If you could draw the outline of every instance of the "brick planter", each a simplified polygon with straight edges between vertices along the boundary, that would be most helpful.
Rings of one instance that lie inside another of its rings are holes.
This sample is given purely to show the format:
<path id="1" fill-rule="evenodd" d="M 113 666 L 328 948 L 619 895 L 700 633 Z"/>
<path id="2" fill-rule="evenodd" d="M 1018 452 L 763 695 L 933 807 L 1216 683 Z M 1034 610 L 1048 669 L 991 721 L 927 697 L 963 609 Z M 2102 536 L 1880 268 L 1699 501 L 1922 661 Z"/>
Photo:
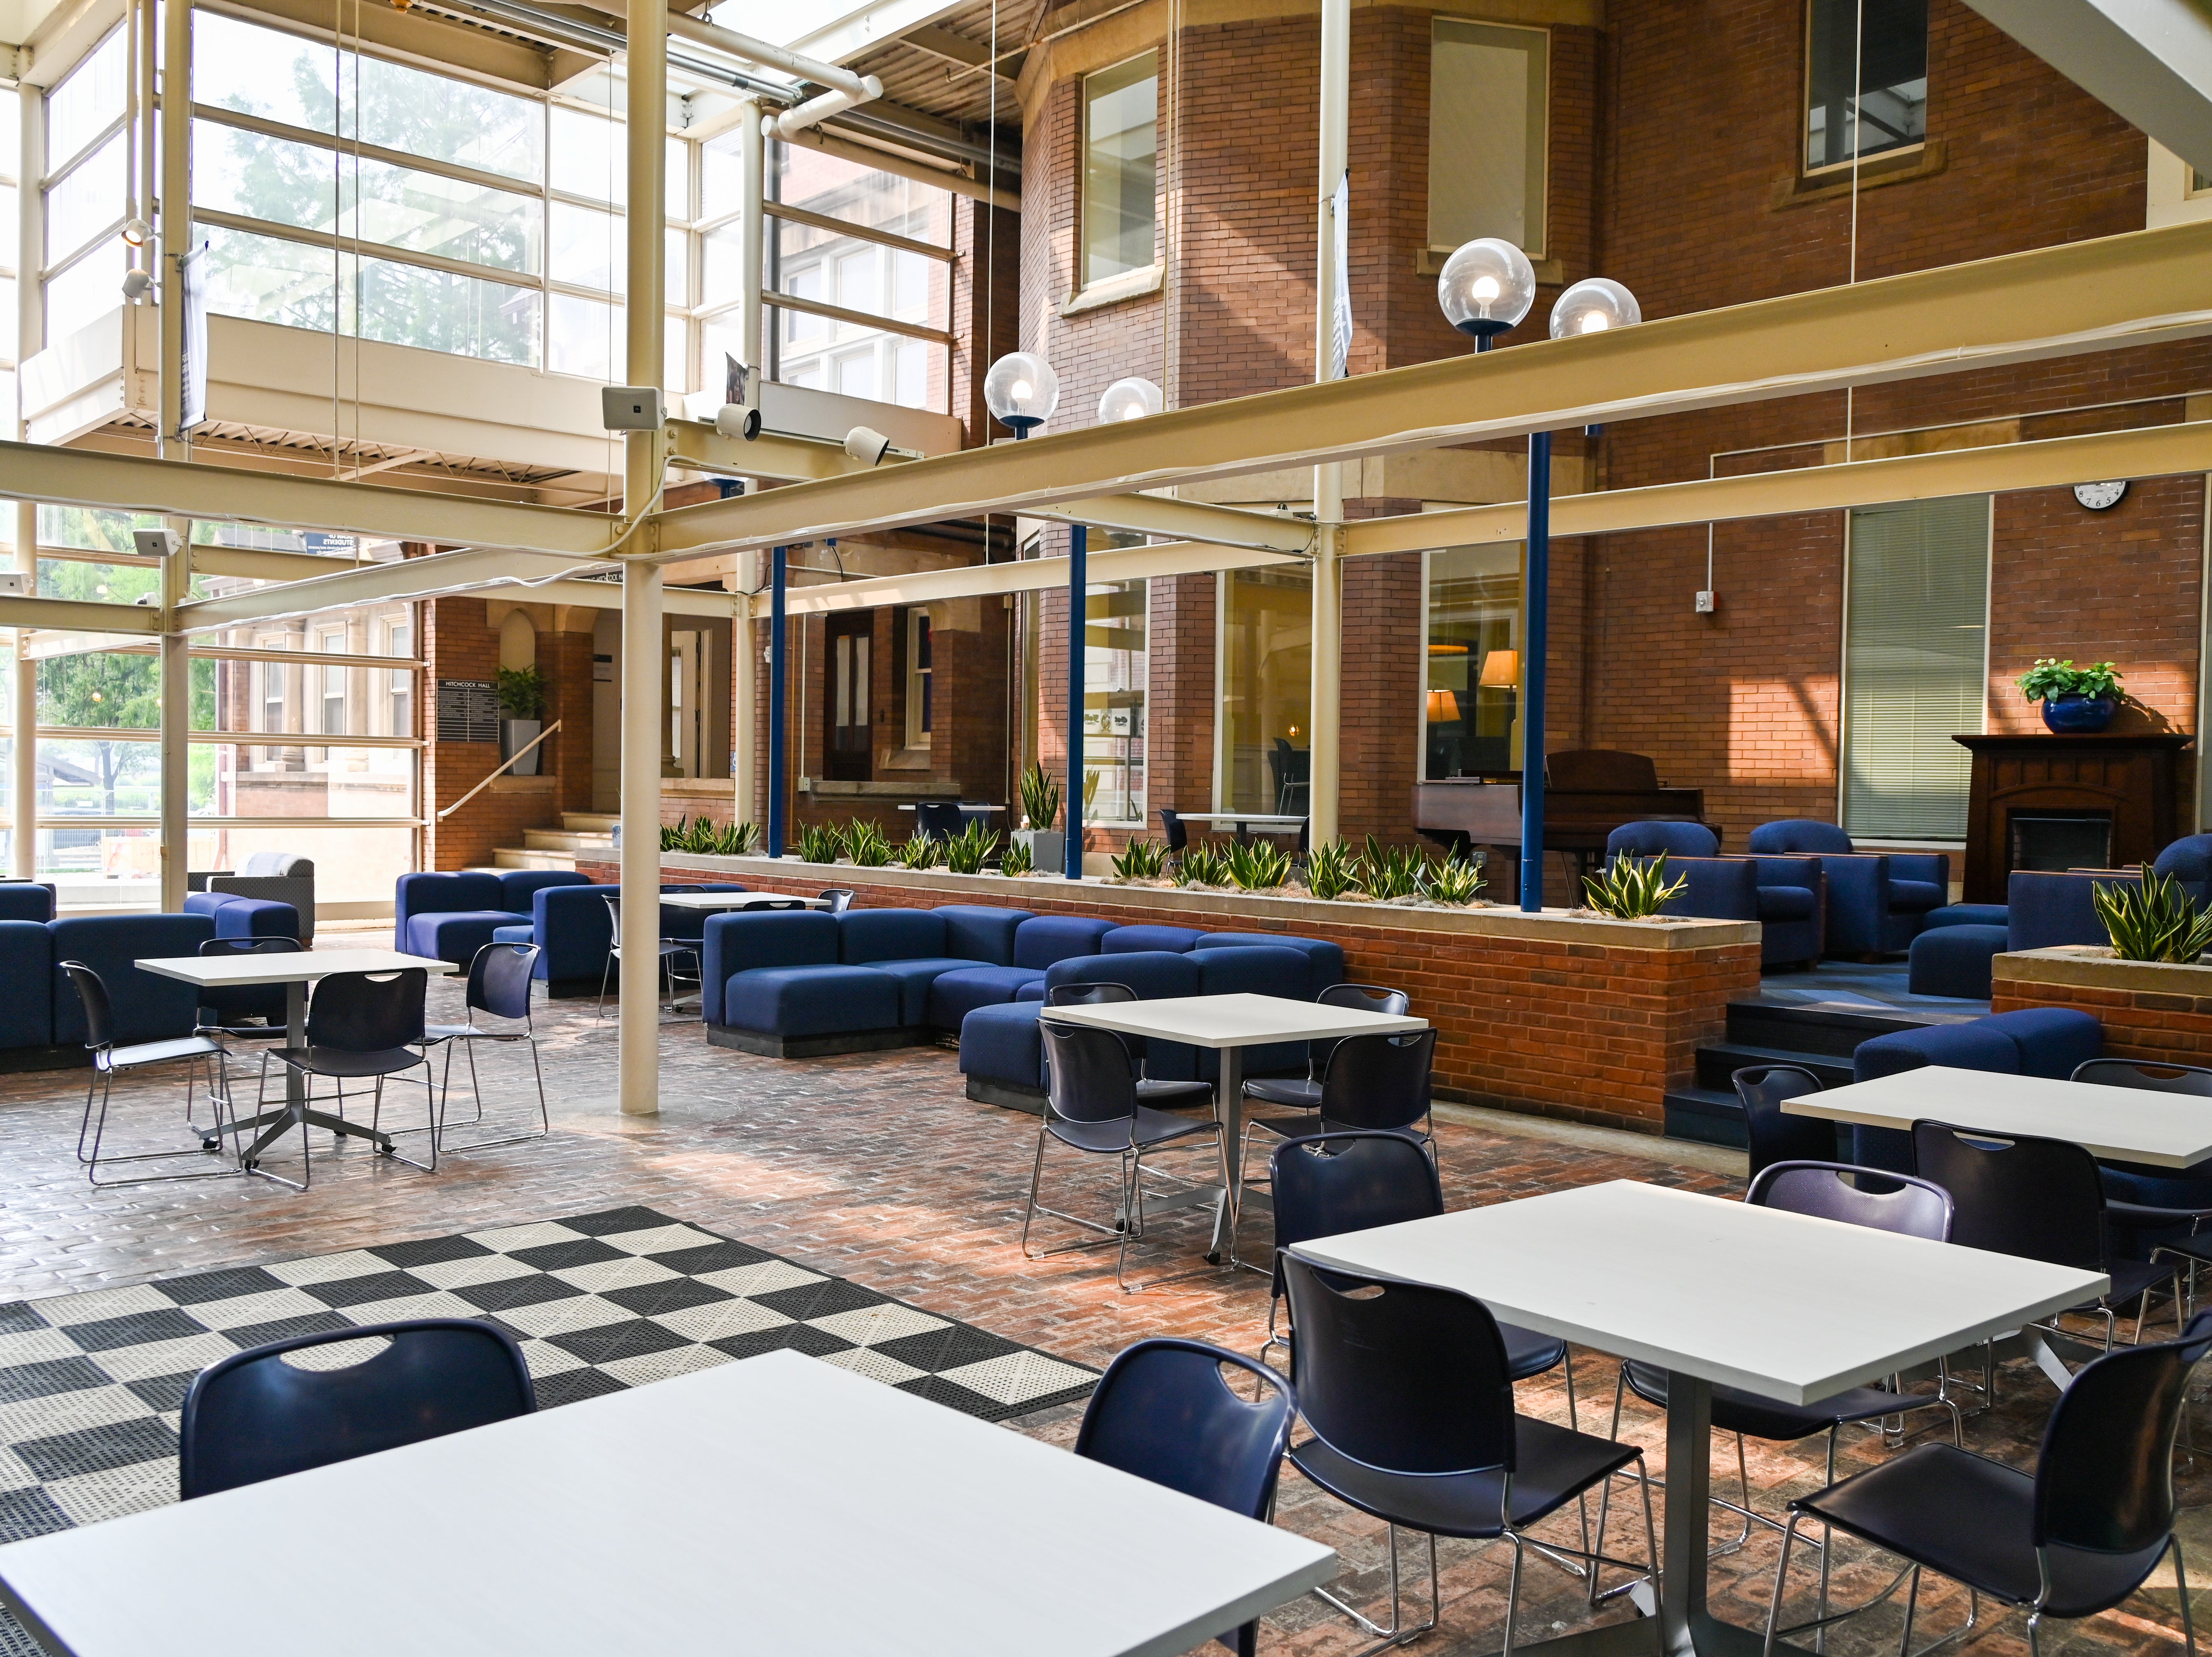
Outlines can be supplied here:
<path id="1" fill-rule="evenodd" d="M 811 896 L 830 886 L 853 888 L 860 906 L 928 907 L 948 903 L 989 903 L 1042 913 L 1082 914 L 1127 923 L 1183 924 L 1212 930 L 1292 933 L 1339 942 L 1352 980 L 1406 988 L 1419 1014 L 1439 1029 L 1436 1068 L 1437 1097 L 1661 1133 L 1665 1092 L 1692 1079 L 1696 1048 L 1723 1038 L 1729 1002 L 1757 995 L 1760 931 L 1754 923 L 1700 920 L 1650 925 L 1498 908 L 1449 911 L 1121 886 L 1098 882 L 976 875 L 664 853 L 664 877 L 672 883 L 735 880 L 758 890 Z M 615 862 L 579 861 L 578 868 L 600 882 L 619 878 Z"/>
<path id="2" fill-rule="evenodd" d="M 2144 1062 L 2212 1066 L 2212 966 L 2120 961 L 2102 947 L 2069 946 L 1997 955 L 1993 961 L 1992 1008 L 1999 1013 L 2029 1007 L 2063 1007 L 2087 1011 L 2103 1023 L 2107 1056 Z"/>

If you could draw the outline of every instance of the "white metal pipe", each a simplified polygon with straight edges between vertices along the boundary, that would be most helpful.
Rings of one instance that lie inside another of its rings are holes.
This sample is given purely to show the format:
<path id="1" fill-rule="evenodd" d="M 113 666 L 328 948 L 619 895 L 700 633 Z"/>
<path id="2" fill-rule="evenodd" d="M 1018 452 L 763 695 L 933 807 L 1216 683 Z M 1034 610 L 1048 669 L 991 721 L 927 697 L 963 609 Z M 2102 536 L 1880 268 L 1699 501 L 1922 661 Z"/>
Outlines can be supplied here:
<path id="1" fill-rule="evenodd" d="M 1340 463 L 1322 463 L 1315 468 L 1316 533 L 1311 576 L 1311 659 L 1310 688 L 1310 844 L 1318 845 L 1339 838 L 1342 606 L 1339 553 L 1342 532 L 1345 467 Z M 1339 378 L 1336 357 L 1336 320 L 1348 271 L 1340 266 L 1337 251 L 1349 228 L 1339 222 L 1339 214 L 1348 214 L 1349 82 L 1351 0 L 1322 0 L 1316 275 L 1316 381 Z"/>
<path id="2" fill-rule="evenodd" d="M 669 14 L 668 32 L 757 64 L 781 69 L 811 82 L 862 96 L 865 78 L 851 71 L 682 13 Z M 875 92 L 864 94 L 866 100 L 881 95 L 879 84 Z"/>
<path id="3" fill-rule="evenodd" d="M 766 149 L 759 106 L 748 101 L 750 113 L 740 130 L 741 219 L 739 287 L 741 349 L 750 372 L 746 399 L 748 408 L 760 407 L 760 385 L 765 375 L 762 308 L 763 277 L 765 259 L 763 202 Z"/>
<path id="4" fill-rule="evenodd" d="M 864 166 L 932 186 L 1013 212 L 1022 210 L 1019 192 L 993 188 L 986 182 L 960 172 L 950 171 L 884 150 L 851 142 L 814 129 L 795 135 L 789 142 L 808 144 L 823 152 Z"/>
<path id="5" fill-rule="evenodd" d="M 33 879 L 36 873 L 36 668 L 28 654 L 31 631 L 19 628 L 15 634 L 15 664 L 12 714 L 10 874 L 16 879 Z M 44 174 L 45 97 L 42 90 L 27 82 L 20 87 L 21 164 L 24 180 L 37 179 Z M 40 191 L 27 187 L 17 191 L 20 257 L 25 272 L 36 271 L 43 264 L 43 206 Z M 35 501 L 18 500 L 15 507 L 15 569 L 29 576 L 32 592 L 36 592 L 38 509 Z M 18 327 L 25 356 L 35 352 L 43 338 L 43 284 L 27 277 L 18 283 Z M 25 435 L 19 408 L 13 429 L 21 442 Z"/>
<path id="6" fill-rule="evenodd" d="M 163 631 L 159 644 L 159 685 L 160 776 L 159 787 L 161 908 L 171 913 L 183 910 L 189 858 L 190 639 L 175 630 L 178 606 L 188 595 L 191 572 L 187 554 L 192 521 L 172 516 L 166 526 L 176 538 L 176 550 L 162 563 L 161 592 Z"/>
<path id="7" fill-rule="evenodd" d="M 884 90 L 877 76 L 863 76 L 858 93 L 834 89 L 775 116 L 763 116 L 764 130 L 770 135 L 787 141 L 812 125 L 881 97 Z"/>
<path id="8" fill-rule="evenodd" d="M 181 260 L 190 247 L 191 148 L 191 5 L 179 3 L 164 8 L 161 119 L 161 177 L 158 194 L 160 264 L 157 286 L 161 304 L 159 322 L 161 401 L 157 441 L 163 459 L 185 458 L 178 447 L 182 421 L 185 327 Z"/>

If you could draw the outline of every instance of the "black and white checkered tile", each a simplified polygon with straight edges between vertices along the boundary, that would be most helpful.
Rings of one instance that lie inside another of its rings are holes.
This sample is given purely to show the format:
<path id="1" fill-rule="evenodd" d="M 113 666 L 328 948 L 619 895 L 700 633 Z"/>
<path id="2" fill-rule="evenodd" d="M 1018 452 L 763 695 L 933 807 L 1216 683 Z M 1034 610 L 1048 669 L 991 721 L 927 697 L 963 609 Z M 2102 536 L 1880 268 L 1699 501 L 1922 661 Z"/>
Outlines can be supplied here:
<path id="1" fill-rule="evenodd" d="M 987 1420 L 1000 1420 L 1087 1396 L 1097 1373 L 641 1207 L 0 1306 L 0 1543 L 96 1521 L 176 1500 L 176 1431 L 182 1399 L 199 1369 L 239 1349 L 295 1335 L 417 1317 L 484 1317 L 509 1329 L 524 1348 L 542 1407 L 567 1404 L 781 1348 L 792 1348 Z"/>

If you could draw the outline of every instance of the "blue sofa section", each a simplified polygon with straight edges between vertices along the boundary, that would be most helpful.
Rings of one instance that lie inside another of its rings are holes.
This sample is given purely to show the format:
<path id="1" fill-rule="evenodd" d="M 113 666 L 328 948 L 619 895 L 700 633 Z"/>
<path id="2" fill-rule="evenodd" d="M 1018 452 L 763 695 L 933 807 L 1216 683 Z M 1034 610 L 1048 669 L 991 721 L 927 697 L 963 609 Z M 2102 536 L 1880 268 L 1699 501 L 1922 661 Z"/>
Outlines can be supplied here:
<path id="1" fill-rule="evenodd" d="M 21 880 L 0 880 L 0 920 L 45 923 L 55 918 L 55 889 L 51 884 Z"/>
<path id="2" fill-rule="evenodd" d="M 394 946 L 405 952 L 465 966 L 500 929 L 532 924 L 534 894 L 544 888 L 590 885 L 587 877 L 573 870 L 511 870 L 501 872 L 416 873 L 399 876 L 395 889 Z"/>
<path id="3" fill-rule="evenodd" d="M 185 898 L 184 913 L 207 915 L 215 921 L 215 935 L 221 938 L 285 937 L 298 939 L 301 935 L 301 919 L 297 908 L 290 903 L 252 898 L 228 892 L 192 892 Z"/>
<path id="4" fill-rule="evenodd" d="M 0 997 L 0 1072 L 66 1068 L 87 1064 L 86 1029 L 75 987 L 58 966 L 64 960 L 78 960 L 100 973 L 111 995 L 118 1045 L 188 1035 L 198 1020 L 197 991 L 183 982 L 139 971 L 132 963 L 145 957 L 196 955 L 201 943 L 216 935 L 216 917 L 202 912 L 36 919 L 0 918 L 0 983 L 9 992 Z"/>
<path id="5" fill-rule="evenodd" d="M 1639 822 L 1616 828 L 1607 836 L 1607 856 L 1666 857 L 1666 877 L 1686 879 L 1686 889 L 1662 906 L 1663 914 L 1759 922 L 1762 928 L 1762 966 L 1815 964 L 1822 953 L 1824 875 L 1818 857 L 1784 856 L 1723 857 L 1717 855 L 1718 841 L 1711 830 L 1694 823 Z"/>
<path id="6" fill-rule="evenodd" d="M 1863 1081 L 1928 1065 L 2065 1080 L 2081 1063 L 2102 1055 L 2101 1026 L 2093 1015 L 2072 1009 L 2039 1008 L 1886 1033 L 1859 1044 L 1853 1054 L 1853 1081 Z M 1859 1165 L 1912 1173 L 1911 1138 L 1905 1131 L 1860 1126 L 1850 1129 L 1855 1146 L 1851 1160 Z"/>
<path id="7" fill-rule="evenodd" d="M 600 992 L 611 942 L 611 928 L 605 899 L 617 886 L 587 883 L 541 887 L 531 895 L 531 921 L 496 927 L 491 935 L 493 941 L 533 943 L 541 950 L 533 975 L 546 984 L 549 998 L 595 996 Z M 702 941 L 708 913 L 665 907 L 661 917 L 662 936 Z M 737 883 L 663 885 L 661 892 L 743 892 L 750 889 Z"/>
<path id="8" fill-rule="evenodd" d="M 1929 913 L 1946 905 L 1949 886 L 1949 857 L 1941 853 L 1858 854 L 1848 835 L 1837 825 L 1814 819 L 1771 821 L 1753 830 L 1747 849 L 1755 856 L 1818 856 L 1826 881 L 1824 954 L 1833 957 L 1864 958 L 1905 952 Z"/>

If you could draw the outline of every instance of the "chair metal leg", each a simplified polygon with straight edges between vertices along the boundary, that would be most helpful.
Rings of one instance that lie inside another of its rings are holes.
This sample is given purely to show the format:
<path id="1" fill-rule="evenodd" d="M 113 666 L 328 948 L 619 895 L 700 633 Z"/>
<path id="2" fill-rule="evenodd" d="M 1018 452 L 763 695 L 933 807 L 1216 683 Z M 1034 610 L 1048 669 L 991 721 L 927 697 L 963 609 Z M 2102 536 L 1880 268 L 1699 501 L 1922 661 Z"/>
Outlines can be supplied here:
<path id="1" fill-rule="evenodd" d="M 2177 1533 L 2170 1538 L 2169 1544 L 2173 1557 L 2179 1612 L 2187 1657 L 2196 1657 L 2192 1614 L 2181 1545 Z"/>
<path id="2" fill-rule="evenodd" d="M 1917 1610 L 1918 1593 L 1922 1576 L 1921 1568 L 1917 1565 L 1912 1568 L 1905 1605 L 1899 1657 L 1911 1657 L 1911 1638 Z"/>
<path id="3" fill-rule="evenodd" d="M 1763 1657 L 1772 1657 L 1778 1630 L 1783 1593 L 1785 1590 L 1790 1556 L 1796 1540 L 1799 1515 L 1792 1512 L 1786 1526 L 1778 1560 L 1768 1617 L 1763 1640 Z"/>
<path id="4" fill-rule="evenodd" d="M 219 1167 L 187 1173 L 141 1175 L 117 1179 L 101 1179 L 97 1170 L 103 1164 L 147 1162 L 219 1154 L 225 1130 L 222 1101 L 210 1077 L 209 1094 L 216 1110 L 216 1126 L 210 1130 L 192 1128 L 203 1142 L 192 1149 L 101 1156 L 106 1124 L 112 1099 L 113 1067 L 96 1068 L 88 1081 L 88 1093 L 76 1148 L 77 1159 L 85 1167 L 89 1185 L 103 1189 L 152 1183 L 167 1183 L 239 1175 L 245 1170 L 239 1167 Z M 186 1119 L 190 1127 L 192 1083 L 201 1073 L 202 1055 L 188 1059 Z"/>

